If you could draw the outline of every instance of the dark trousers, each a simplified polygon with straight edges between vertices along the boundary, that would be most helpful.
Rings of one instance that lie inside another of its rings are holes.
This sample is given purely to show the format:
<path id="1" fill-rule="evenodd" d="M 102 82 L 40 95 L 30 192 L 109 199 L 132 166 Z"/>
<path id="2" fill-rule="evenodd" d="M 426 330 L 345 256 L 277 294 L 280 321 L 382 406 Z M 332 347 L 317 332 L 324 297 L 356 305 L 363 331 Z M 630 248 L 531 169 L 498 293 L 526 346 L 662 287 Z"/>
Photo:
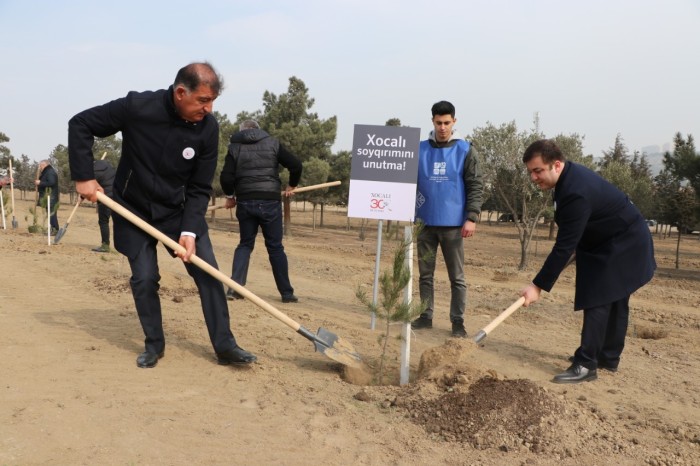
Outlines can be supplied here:
<path id="1" fill-rule="evenodd" d="M 282 243 L 283 237 L 283 223 L 281 202 L 272 200 L 245 201 L 237 201 L 236 210 L 236 216 L 239 222 L 240 236 L 240 241 L 235 250 L 232 267 L 232 280 L 245 287 L 251 255 L 254 248 L 258 228 L 262 229 L 264 240 L 277 289 L 283 297 L 290 296 L 295 292 L 290 282 L 288 268 L 288 260 Z"/>
<path id="2" fill-rule="evenodd" d="M 629 318 L 629 296 L 612 303 L 583 310 L 584 317 L 581 335 L 581 345 L 574 354 L 574 362 L 580 364 L 589 369 L 596 369 L 599 364 L 608 367 L 617 367 L 620 361 L 620 357 L 624 347 Z"/>
<path id="3" fill-rule="evenodd" d="M 111 214 L 111 209 L 102 203 L 98 203 L 97 207 L 98 219 L 98 223 L 100 231 L 101 237 L 101 243 L 108 245 L 110 244 L 110 235 L 109 222 Z"/>
<path id="4" fill-rule="evenodd" d="M 42 202 L 45 202 L 44 207 L 49 217 L 49 221 L 51 229 L 56 231 L 60 229 L 58 220 L 57 216 L 58 206 L 57 207 L 58 201 L 51 198 L 50 204 L 51 212 L 48 211 L 49 203 L 47 198 L 47 194 L 41 194 L 39 203 L 37 201 L 37 206 L 41 205 Z"/>
<path id="5" fill-rule="evenodd" d="M 129 258 L 132 274 L 130 283 L 137 311 L 145 337 L 145 350 L 156 354 L 164 351 L 165 341 L 162 323 L 161 305 L 158 292 L 160 278 L 156 251 L 157 241 L 152 238 L 145 240 L 139 252 L 133 259 Z M 236 347 L 236 341 L 230 329 L 230 322 L 227 301 L 222 283 L 193 264 L 185 263 L 188 274 L 193 278 L 198 289 L 204 316 L 211 342 L 215 351 L 221 353 Z M 196 255 L 213 267 L 218 268 L 208 234 L 196 238 Z"/>
<path id="6" fill-rule="evenodd" d="M 47 211 L 47 215 L 50 215 L 50 226 L 52 230 L 57 230 L 60 228 L 57 216 L 57 212 L 58 210 L 55 204 L 53 203 L 52 202 L 51 207 L 52 213 L 48 212 L 48 209 Z"/>
<path id="7" fill-rule="evenodd" d="M 439 227 L 425 226 L 419 233 L 417 243 L 419 274 L 419 291 L 421 300 L 428 304 L 421 317 L 432 319 L 434 302 L 434 275 L 438 245 L 442 252 L 450 282 L 451 291 L 450 314 L 450 321 L 454 323 L 463 323 L 467 294 L 467 287 L 464 274 L 464 245 L 460 227 Z"/>

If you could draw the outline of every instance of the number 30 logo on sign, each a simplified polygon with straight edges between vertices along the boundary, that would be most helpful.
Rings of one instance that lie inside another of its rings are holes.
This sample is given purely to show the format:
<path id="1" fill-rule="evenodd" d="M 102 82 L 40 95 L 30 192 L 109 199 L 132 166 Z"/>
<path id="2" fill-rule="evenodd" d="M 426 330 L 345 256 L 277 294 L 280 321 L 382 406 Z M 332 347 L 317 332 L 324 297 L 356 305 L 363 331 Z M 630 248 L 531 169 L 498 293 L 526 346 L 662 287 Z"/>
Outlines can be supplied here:
<path id="1" fill-rule="evenodd" d="M 371 199 L 370 202 L 370 208 L 373 209 L 377 209 L 382 210 L 386 207 L 386 203 L 384 200 L 380 199 Z"/>

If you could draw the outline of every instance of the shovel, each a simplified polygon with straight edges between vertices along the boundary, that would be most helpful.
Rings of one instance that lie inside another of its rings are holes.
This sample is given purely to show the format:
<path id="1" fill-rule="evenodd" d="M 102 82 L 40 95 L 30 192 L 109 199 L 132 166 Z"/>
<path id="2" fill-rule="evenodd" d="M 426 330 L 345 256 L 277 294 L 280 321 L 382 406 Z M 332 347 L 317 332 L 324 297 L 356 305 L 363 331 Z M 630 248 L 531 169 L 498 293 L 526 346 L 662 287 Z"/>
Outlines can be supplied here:
<path id="1" fill-rule="evenodd" d="M 305 328 L 280 311 L 245 288 L 194 254 L 189 258 L 190 262 L 231 288 L 282 322 L 313 343 L 317 351 L 342 364 L 356 368 L 362 368 L 363 364 L 359 355 L 352 345 L 326 329 L 319 328 L 317 335 Z M 98 191 L 97 196 L 98 201 L 106 205 L 112 210 L 164 244 L 169 248 L 176 251 L 184 252 L 184 248 L 176 242 L 104 194 Z"/>
<path id="2" fill-rule="evenodd" d="M 54 245 L 58 244 L 61 239 L 64 235 L 70 223 L 72 218 L 79 206 L 83 199 L 78 195 L 78 199 L 73 209 L 64 226 L 60 228 L 55 237 L 53 243 Z"/>
<path id="3" fill-rule="evenodd" d="M 66 232 L 73 216 L 74 215 L 83 199 L 79 194 L 78 199 L 73 209 L 64 226 L 60 228 L 55 237 L 53 244 L 55 245 L 59 243 L 59 242 Z M 100 160 L 104 160 L 108 152 L 104 152 Z"/>
<path id="4" fill-rule="evenodd" d="M 13 179 L 12 160 L 13 159 L 9 158 L 9 169 L 10 179 L 11 193 L 12 215 L 12 222 L 11 220 L 12 229 L 14 229 L 18 228 L 18 223 L 15 217 L 14 193 L 13 184 Z"/>
<path id="5" fill-rule="evenodd" d="M 525 301 L 525 297 L 521 297 L 505 310 L 483 329 L 479 331 L 473 340 L 477 343 L 481 342 L 490 332 L 504 320 L 521 307 Z M 562 269 L 564 270 L 572 264 L 576 262 L 576 253 L 574 252 L 570 257 Z"/>
<path id="6" fill-rule="evenodd" d="M 478 343 L 485 339 L 488 334 L 508 317 L 517 310 L 523 305 L 525 301 L 525 297 L 521 297 L 500 314 L 490 323 L 485 327 L 477 333 L 473 340 Z"/>

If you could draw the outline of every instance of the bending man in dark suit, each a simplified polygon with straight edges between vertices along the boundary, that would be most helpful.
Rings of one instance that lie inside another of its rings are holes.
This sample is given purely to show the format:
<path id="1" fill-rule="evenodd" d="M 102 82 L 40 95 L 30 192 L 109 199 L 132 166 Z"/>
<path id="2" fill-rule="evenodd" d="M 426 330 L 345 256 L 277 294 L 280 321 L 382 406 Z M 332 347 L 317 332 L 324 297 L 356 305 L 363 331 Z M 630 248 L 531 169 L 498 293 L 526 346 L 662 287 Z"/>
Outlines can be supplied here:
<path id="1" fill-rule="evenodd" d="M 249 364 L 256 360 L 255 356 L 239 347 L 231 331 L 226 297 L 222 283 L 187 261 L 195 252 L 201 259 L 218 268 L 209 236 L 205 216 L 217 161 L 219 133 L 217 122 L 211 112 L 214 101 L 222 90 L 221 78 L 209 63 L 193 63 L 179 70 L 172 86 L 167 90 L 130 92 L 127 96 L 76 114 L 69 122 L 69 156 L 72 179 L 76 181 L 76 190 L 84 198 L 94 202 L 98 190 L 103 191 L 95 179 L 92 150 L 94 137 L 106 137 L 122 131 L 122 153 L 113 185 L 114 200 L 183 246 L 187 252 L 168 252 L 181 258 L 197 286 L 210 339 L 220 364 Z M 145 368 L 154 367 L 163 355 L 165 344 L 158 291 L 160 278 L 156 250 L 157 240 L 115 213 L 113 217 L 114 245 L 118 251 L 128 257 L 132 274 L 130 282 L 136 308 L 145 336 L 145 351 L 137 357 L 137 366 Z"/>
<path id="2" fill-rule="evenodd" d="M 525 307 L 539 299 L 541 290 L 549 292 L 571 257 L 575 254 L 576 270 L 575 309 L 585 311 L 580 346 L 574 354 L 572 365 L 564 372 L 554 377 L 554 383 L 574 383 L 597 379 L 597 368 L 616 371 L 623 351 L 629 316 L 629 300 L 632 293 L 652 279 L 656 266 L 651 235 L 643 216 L 625 194 L 591 170 L 581 165 L 566 161 L 558 146 L 552 140 L 540 140 L 531 144 L 525 151 L 523 159 L 532 180 L 541 190 L 554 190 L 555 220 L 559 229 L 554 246 L 532 283 L 521 291 Z"/>

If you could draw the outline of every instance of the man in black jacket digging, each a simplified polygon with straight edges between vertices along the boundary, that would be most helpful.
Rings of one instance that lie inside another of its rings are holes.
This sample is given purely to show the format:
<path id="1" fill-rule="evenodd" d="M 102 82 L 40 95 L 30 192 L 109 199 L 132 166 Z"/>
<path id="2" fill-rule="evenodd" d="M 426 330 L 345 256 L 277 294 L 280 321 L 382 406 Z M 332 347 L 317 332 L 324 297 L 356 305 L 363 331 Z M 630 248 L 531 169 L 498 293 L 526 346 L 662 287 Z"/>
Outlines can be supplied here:
<path id="1" fill-rule="evenodd" d="M 173 86 L 158 91 L 130 92 L 127 96 L 84 111 L 74 116 L 69 123 L 69 158 L 72 179 L 76 181 L 76 190 L 84 198 L 94 202 L 101 188 L 95 179 L 92 149 L 94 137 L 106 137 L 121 131 L 123 140 L 121 156 L 113 186 L 113 197 L 115 201 L 183 246 L 185 252 L 168 252 L 181 258 L 197 286 L 210 339 L 219 364 L 250 364 L 257 358 L 238 345 L 230 329 L 228 306 L 223 284 L 188 261 L 193 254 L 218 269 L 205 218 L 217 162 L 219 130 L 217 121 L 211 113 L 214 101 L 222 91 L 222 79 L 209 63 L 191 63 L 178 71 Z M 137 357 L 137 367 L 153 368 L 164 354 L 165 342 L 158 291 L 160 277 L 156 250 L 157 240 L 117 214 L 113 215 L 114 247 L 129 259 L 132 274 L 130 283 L 136 307 L 145 337 L 145 351 Z"/>

